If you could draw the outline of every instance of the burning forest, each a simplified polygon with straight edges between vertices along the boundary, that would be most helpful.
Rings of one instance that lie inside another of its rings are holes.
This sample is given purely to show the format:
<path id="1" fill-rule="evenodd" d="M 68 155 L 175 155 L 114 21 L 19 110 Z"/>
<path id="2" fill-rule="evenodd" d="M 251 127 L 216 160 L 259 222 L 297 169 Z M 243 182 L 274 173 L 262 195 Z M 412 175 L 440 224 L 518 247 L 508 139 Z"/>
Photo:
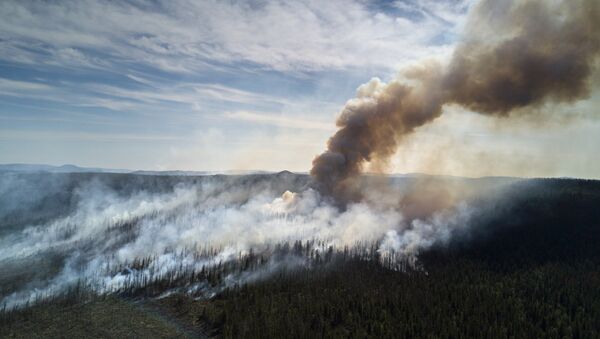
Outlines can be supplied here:
<path id="1" fill-rule="evenodd" d="M 504 176 L 473 178 L 419 174 L 391 175 L 391 161 L 413 135 L 441 118 L 450 107 L 517 126 L 525 116 L 539 122 L 556 118 L 547 107 L 576 104 L 593 96 L 600 51 L 600 2 L 593 0 L 555 1 L 529 0 L 494 1 L 482 0 L 470 6 L 459 37 L 448 59 L 431 58 L 410 63 L 387 82 L 374 78 L 359 87 L 337 116 L 335 133 L 327 140 L 326 150 L 314 158 L 309 174 L 282 172 L 231 175 L 89 170 L 61 171 L 51 167 L 34 168 L 5 165 L 0 172 L 0 336 L 59 336 L 318 337 L 596 337 L 600 331 L 600 297 L 598 293 L 600 225 L 600 185 L 597 180 L 556 178 L 528 179 Z M 70 329 L 53 325 L 73 314 L 87 314 L 98 323 L 84 327 L 87 320 L 78 318 Z M 110 313 L 132 319 L 111 329 L 101 321 Z M 256 104 L 243 91 L 231 91 L 217 96 L 231 95 Z M 149 83 L 133 71 L 127 76 L 143 87 Z M 155 102 L 146 93 L 130 99 L 146 104 Z M 178 102 L 180 96 L 163 92 L 166 101 Z M 160 53 L 169 54 L 170 44 L 160 42 Z M 260 118 L 271 123 L 288 124 L 287 120 Z M 207 92 L 195 87 L 194 92 L 215 95 L 216 86 Z M 96 85 L 107 96 L 117 91 Z M 185 52 L 200 58 L 189 43 Z M 113 332 L 131 324 L 130 332 Z M 393 8 L 406 9 L 400 0 Z M 141 35 L 149 45 L 152 36 Z"/>

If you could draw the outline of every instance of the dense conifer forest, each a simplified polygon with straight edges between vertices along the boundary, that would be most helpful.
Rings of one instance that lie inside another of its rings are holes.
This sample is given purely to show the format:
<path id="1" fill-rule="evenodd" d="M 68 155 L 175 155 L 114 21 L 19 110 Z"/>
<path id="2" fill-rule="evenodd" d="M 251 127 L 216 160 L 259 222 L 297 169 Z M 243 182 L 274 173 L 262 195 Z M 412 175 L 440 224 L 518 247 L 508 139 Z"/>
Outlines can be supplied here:
<path id="1" fill-rule="evenodd" d="M 471 228 L 458 230 L 448 243 L 438 244 L 419 255 L 415 262 L 407 259 L 396 261 L 385 260 L 368 244 L 351 249 L 335 248 L 314 252 L 315 242 L 281 243 L 267 253 L 251 253 L 227 264 L 219 265 L 198 273 L 181 272 L 165 280 L 137 282 L 115 294 L 98 296 L 86 291 L 85 286 L 77 286 L 66 293 L 21 309 L 5 310 L 0 317 L 1 337 L 57 336 L 74 337 L 80 336 L 109 337 L 119 336 L 259 338 L 273 337 L 313 338 L 600 338 L 600 182 L 594 181 L 559 179 L 522 180 L 506 187 L 502 194 L 491 197 L 482 196 L 471 202 L 478 210 Z M 223 284 L 233 274 L 261 271 L 272 257 L 299 258 L 310 264 L 276 269 L 267 278 L 241 284 Z M 175 287 L 199 282 L 206 282 L 205 288 L 214 288 L 215 294 L 208 297 L 193 295 Z M 146 262 L 142 259 L 128 266 L 143 268 Z"/>
<path id="2" fill-rule="evenodd" d="M 480 225 L 481 234 L 459 239 L 447 247 L 435 249 L 421 256 L 423 270 L 400 272 L 389 270 L 372 261 L 350 260 L 329 269 L 288 273 L 259 284 L 227 290 L 214 299 L 220 310 L 210 319 L 225 337 L 315 337 L 486 338 L 595 338 L 600 336 L 600 211 L 600 187 L 596 181 L 545 180 L 544 184 L 519 195 L 495 214 L 486 214 Z"/>

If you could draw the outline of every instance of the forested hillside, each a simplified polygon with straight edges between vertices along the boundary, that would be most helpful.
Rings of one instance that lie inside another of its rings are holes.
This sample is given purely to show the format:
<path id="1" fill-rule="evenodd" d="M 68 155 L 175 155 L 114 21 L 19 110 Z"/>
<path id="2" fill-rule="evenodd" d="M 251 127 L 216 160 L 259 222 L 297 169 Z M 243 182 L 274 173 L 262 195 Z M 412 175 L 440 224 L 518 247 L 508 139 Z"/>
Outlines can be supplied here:
<path id="1" fill-rule="evenodd" d="M 421 256 L 424 270 L 404 272 L 390 271 L 372 262 L 349 261 L 333 269 L 318 271 L 302 271 L 286 274 L 262 283 L 225 291 L 215 301 L 219 316 L 212 320 L 225 337 L 312 337 L 344 337 L 465 338 L 596 338 L 600 335 L 600 186 L 596 181 L 538 180 L 523 183 L 512 188 L 515 192 L 506 193 L 511 200 L 488 206 L 486 213 L 481 214 L 478 226 L 462 237 L 458 236 L 449 246 L 439 247 Z"/>
<path id="2" fill-rule="evenodd" d="M 133 286 L 117 295 L 98 297 L 87 293 L 84 288 L 24 309 L 3 313 L 0 320 L 3 336 L 25 337 L 29 334 L 51 334 L 79 335 L 87 325 L 93 335 L 101 337 L 116 333 L 132 335 L 146 333 L 157 337 L 182 336 L 241 338 L 290 337 L 419 338 L 598 338 L 600 334 L 600 183 L 596 181 L 545 179 L 519 181 L 503 186 L 500 192 L 474 196 L 470 203 L 476 210 L 468 227 L 456 229 L 447 243 L 440 243 L 420 254 L 414 267 L 407 261 L 397 265 L 386 263 L 368 246 L 348 251 L 343 248 L 315 253 L 315 242 L 280 244 L 271 252 L 271 256 L 306 258 L 308 265 L 280 267 L 264 277 L 244 283 L 227 284 L 212 297 L 197 297 L 174 287 L 207 280 L 210 286 L 220 286 L 236 272 L 263 272 L 270 261 L 260 253 L 248 255 L 226 265 L 219 265 L 201 272 Z M 109 332 L 97 328 L 106 325 L 107 310 L 120 315 Z"/>

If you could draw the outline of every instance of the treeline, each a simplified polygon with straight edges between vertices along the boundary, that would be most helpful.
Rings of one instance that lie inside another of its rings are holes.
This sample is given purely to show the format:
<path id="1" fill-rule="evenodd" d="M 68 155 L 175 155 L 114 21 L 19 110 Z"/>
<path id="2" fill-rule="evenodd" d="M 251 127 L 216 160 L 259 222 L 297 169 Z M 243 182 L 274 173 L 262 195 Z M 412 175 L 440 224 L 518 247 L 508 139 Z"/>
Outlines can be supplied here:
<path id="1" fill-rule="evenodd" d="M 297 270 L 305 270 L 309 272 L 329 269 L 347 262 L 364 261 L 374 262 L 383 269 L 406 272 L 418 269 L 413 258 L 403 257 L 392 252 L 382 255 L 379 251 L 379 242 L 358 243 L 340 248 L 332 246 L 326 241 L 309 240 L 305 241 L 283 242 L 259 250 L 251 249 L 246 252 L 239 252 L 235 258 L 224 259 L 219 256 L 225 250 L 221 247 L 201 247 L 188 249 L 169 254 L 178 265 L 168 270 L 159 266 L 161 262 L 158 254 L 106 267 L 101 275 L 114 277 L 119 276 L 123 282 L 116 287 L 98 286 L 98 281 L 94 280 L 81 282 L 81 286 L 87 286 L 89 290 L 97 290 L 126 297 L 155 297 L 170 293 L 184 293 L 194 297 L 208 298 L 225 289 L 269 279 L 273 276 L 292 274 Z"/>
<path id="2" fill-rule="evenodd" d="M 399 256 L 392 252 L 381 255 L 378 250 L 379 242 L 356 243 L 351 246 L 339 248 L 332 246 L 329 241 L 313 240 L 284 242 L 261 248 L 237 253 L 234 257 L 224 256 L 225 248 L 205 245 L 136 258 L 130 261 L 120 262 L 107 261 L 98 267 L 95 276 L 81 278 L 64 291 L 53 289 L 46 291 L 33 291 L 29 300 L 14 305 L 0 304 L 0 314 L 39 304 L 78 300 L 84 301 L 93 296 L 103 297 L 109 295 L 127 298 L 153 298 L 179 293 L 195 298 L 208 299 L 225 289 L 269 279 L 273 276 L 292 273 L 297 270 L 317 271 L 326 270 L 349 261 L 371 261 L 388 270 L 397 270 L 406 272 L 415 268 L 414 259 Z M 117 236 L 128 237 L 135 227 L 135 222 L 120 224 L 107 230 Z M 16 283 L 10 286 L 1 286 L 0 291 L 7 295 L 16 291 Z"/>
<path id="3" fill-rule="evenodd" d="M 459 260 L 450 265 L 426 272 L 413 272 L 409 274 L 387 270 L 371 262 L 358 261 L 345 263 L 332 270 L 303 270 L 269 279 L 259 284 L 242 286 L 226 290 L 213 301 L 214 307 L 204 313 L 202 318 L 221 330 L 220 334 L 226 338 L 305 337 L 398 338 L 592 338 L 600 336 L 600 267 L 596 264 L 569 265 L 549 264 L 535 268 L 504 273 L 491 270 L 483 264 L 470 260 Z"/>
<path id="4" fill-rule="evenodd" d="M 278 276 L 260 283 L 227 289 L 203 313 L 203 321 L 211 322 L 223 337 L 330 337 L 383 338 L 600 338 L 600 207 L 600 185 L 596 181 L 542 180 L 523 181 L 508 187 L 501 197 L 489 197 L 473 202 L 479 211 L 472 221 L 473 225 L 461 234 L 454 234 L 449 244 L 439 244 L 419 257 L 425 269 L 402 272 L 387 269 L 374 261 L 350 260 L 327 270 L 302 270 Z"/>

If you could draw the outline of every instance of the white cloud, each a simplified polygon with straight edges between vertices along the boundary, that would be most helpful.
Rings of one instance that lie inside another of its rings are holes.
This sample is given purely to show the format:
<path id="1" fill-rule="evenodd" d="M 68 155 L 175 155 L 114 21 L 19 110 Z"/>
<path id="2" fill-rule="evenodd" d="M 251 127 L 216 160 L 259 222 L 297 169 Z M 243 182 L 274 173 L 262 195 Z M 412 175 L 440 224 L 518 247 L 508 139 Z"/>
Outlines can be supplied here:
<path id="1" fill-rule="evenodd" d="M 0 78 L 0 91 L 10 93 L 15 93 L 19 91 L 27 90 L 32 91 L 44 91 L 50 89 L 50 87 L 42 83 L 24 81 L 14 80 L 4 78 Z"/>
<path id="2" fill-rule="evenodd" d="M 56 3 L 5 1 L 0 4 L 0 35 L 6 59 L 31 63 L 72 65 L 74 61 L 84 67 L 108 67 L 107 61 L 125 68 L 129 62 L 142 63 L 167 72 L 193 72 L 214 67 L 218 64 L 243 62 L 274 70 L 299 72 L 369 66 L 391 69 L 403 60 L 416 59 L 431 54 L 447 53 L 447 46 L 427 46 L 430 40 L 440 33 L 450 29 L 464 14 L 463 6 L 428 1 L 415 9 L 428 14 L 419 20 L 410 20 L 374 10 L 362 1 L 260 1 L 256 3 L 216 1 L 163 1 L 156 5 L 145 4 L 138 6 L 121 2 L 65 1 Z M 39 55 L 32 53 L 32 49 L 40 51 Z"/>
<path id="3" fill-rule="evenodd" d="M 0 141 L 5 140 L 36 141 L 55 141 L 59 140 L 68 141 L 102 141 L 106 142 L 125 141 L 181 141 L 186 139 L 180 136 L 162 135 L 150 135 L 130 134 L 108 133 L 78 132 L 65 132 L 29 131 L 20 131 L 4 130 L 0 129 Z"/>
<path id="4" fill-rule="evenodd" d="M 478 0 L 461 0 L 449 1 L 427 0 L 395 0 L 394 6 L 405 11 L 418 13 L 425 17 L 437 19 L 440 19 L 458 28 L 464 24 L 467 15 L 465 15 Z"/>

